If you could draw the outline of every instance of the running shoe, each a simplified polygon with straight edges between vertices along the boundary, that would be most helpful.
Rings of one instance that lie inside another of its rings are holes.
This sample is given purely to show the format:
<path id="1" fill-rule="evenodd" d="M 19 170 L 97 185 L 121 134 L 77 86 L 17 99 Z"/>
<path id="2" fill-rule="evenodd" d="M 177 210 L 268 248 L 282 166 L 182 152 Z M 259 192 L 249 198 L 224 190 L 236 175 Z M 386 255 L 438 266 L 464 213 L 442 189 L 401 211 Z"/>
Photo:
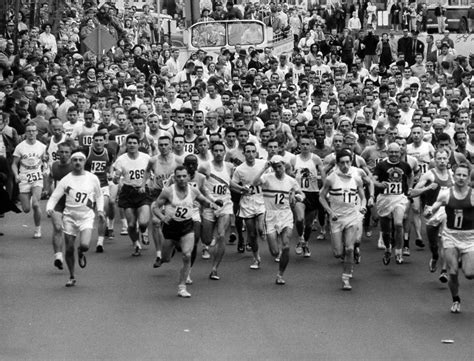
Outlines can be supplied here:
<path id="1" fill-rule="evenodd" d="M 128 228 L 125 226 L 123 226 L 121 230 L 120 235 L 128 235 Z"/>
<path id="2" fill-rule="evenodd" d="M 344 290 L 348 291 L 352 289 L 352 287 L 349 281 L 349 276 L 347 275 L 343 275 L 342 278 L 343 286 L 343 290 Z"/>
<path id="3" fill-rule="evenodd" d="M 33 238 L 36 239 L 40 239 L 42 237 L 41 230 L 36 230 L 34 233 L 34 234 Z"/>
<path id="4" fill-rule="evenodd" d="M 71 287 L 75 286 L 76 282 L 76 279 L 72 278 L 70 279 L 69 279 L 65 286 L 67 287 Z"/>
<path id="5" fill-rule="evenodd" d="M 260 269 L 260 265 L 261 261 L 260 259 L 254 259 L 254 262 L 250 265 L 250 269 L 256 270 Z"/>
<path id="6" fill-rule="evenodd" d="M 425 246 L 425 245 L 422 239 L 416 239 L 415 242 L 416 246 L 420 248 L 424 248 Z"/>
<path id="7" fill-rule="evenodd" d="M 219 280 L 220 278 L 217 273 L 217 270 L 212 270 L 209 276 L 210 279 L 213 280 Z"/>
<path id="8" fill-rule="evenodd" d="M 114 232 L 114 230 L 112 229 L 107 229 L 107 236 L 110 240 L 111 239 L 115 237 Z"/>
<path id="9" fill-rule="evenodd" d="M 307 258 L 311 257 L 311 253 L 307 243 L 306 241 L 302 247 L 303 251 L 303 255 L 306 259 Z"/>
<path id="10" fill-rule="evenodd" d="M 284 285 L 286 283 L 282 276 L 281 275 L 277 275 L 277 277 L 275 283 L 278 285 Z"/>
<path id="11" fill-rule="evenodd" d="M 397 255 L 396 256 L 396 264 L 403 264 L 403 256 L 399 254 Z"/>
<path id="12" fill-rule="evenodd" d="M 134 248 L 134 253 L 133 251 L 132 256 L 136 257 L 141 256 L 141 247 L 140 245 L 136 245 Z"/>
<path id="13" fill-rule="evenodd" d="M 301 255 L 303 254 L 303 250 L 302 243 L 300 242 L 298 242 L 295 248 L 295 252 L 297 255 Z"/>
<path id="14" fill-rule="evenodd" d="M 243 253 L 245 252 L 245 248 L 243 242 L 239 242 L 237 246 L 237 249 L 238 253 Z"/>
<path id="15" fill-rule="evenodd" d="M 404 256 L 408 256 L 406 257 L 410 256 L 410 252 L 409 247 L 403 247 L 402 251 L 402 255 Z"/>
<path id="16" fill-rule="evenodd" d="M 360 247 L 355 247 L 354 250 L 354 261 L 356 264 L 360 264 L 361 260 L 361 258 Z"/>
<path id="17" fill-rule="evenodd" d="M 325 238 L 325 231 L 323 228 L 320 233 L 316 238 L 318 239 L 316 240 L 324 240 Z"/>
<path id="18" fill-rule="evenodd" d="M 55 259 L 54 262 L 54 266 L 58 268 L 59 270 L 63 270 L 63 263 L 61 259 Z"/>
<path id="19" fill-rule="evenodd" d="M 447 271 L 445 270 L 441 270 L 441 272 L 439 278 L 440 282 L 443 283 L 447 283 L 449 279 L 448 276 Z"/>
<path id="20" fill-rule="evenodd" d="M 453 313 L 460 313 L 461 311 L 460 302 L 458 301 L 454 301 L 452 305 L 450 310 L 452 314 Z"/>
<path id="21" fill-rule="evenodd" d="M 247 252 L 252 252 L 252 246 L 249 244 L 251 243 L 247 243 L 245 247 Z"/>
<path id="22" fill-rule="evenodd" d="M 86 257 L 85 256 L 83 252 L 82 252 L 79 247 L 77 251 L 78 253 L 78 263 L 81 268 L 85 268 L 87 263 Z"/>
<path id="23" fill-rule="evenodd" d="M 141 233 L 141 241 L 143 244 L 144 245 L 149 245 L 150 243 L 148 235 L 148 233 Z"/>
<path id="24" fill-rule="evenodd" d="M 210 254 L 207 246 L 204 246 L 203 250 L 202 248 L 202 253 L 201 257 L 206 260 L 211 258 L 211 255 Z"/>
<path id="25" fill-rule="evenodd" d="M 367 231 L 366 233 L 366 237 L 370 238 L 372 235 L 372 231 Z"/>
<path id="26" fill-rule="evenodd" d="M 437 268 L 437 260 L 433 259 L 430 259 L 429 264 L 429 269 L 431 273 L 432 273 L 436 272 Z"/>
<path id="27" fill-rule="evenodd" d="M 103 245 L 98 244 L 96 247 L 96 253 L 103 253 L 104 251 Z"/>
<path id="28" fill-rule="evenodd" d="M 178 288 L 178 294 L 177 292 L 178 297 L 186 298 L 190 298 L 191 296 L 191 295 L 187 290 L 185 285 L 180 285 Z"/>
<path id="29" fill-rule="evenodd" d="M 162 264 L 162 262 L 161 257 L 156 257 L 155 261 L 153 265 L 153 268 L 159 268 Z"/>
<path id="30" fill-rule="evenodd" d="M 382 234 L 380 234 L 378 241 L 378 243 L 377 248 L 380 249 L 384 249 L 386 248 L 382 237 Z"/>
<path id="31" fill-rule="evenodd" d="M 391 252 L 389 251 L 385 251 L 383 259 L 383 263 L 384 265 L 388 265 L 390 263 L 391 257 Z"/>
<path id="32" fill-rule="evenodd" d="M 237 239 L 237 237 L 235 233 L 231 233 L 229 236 L 228 244 L 233 245 Z"/>

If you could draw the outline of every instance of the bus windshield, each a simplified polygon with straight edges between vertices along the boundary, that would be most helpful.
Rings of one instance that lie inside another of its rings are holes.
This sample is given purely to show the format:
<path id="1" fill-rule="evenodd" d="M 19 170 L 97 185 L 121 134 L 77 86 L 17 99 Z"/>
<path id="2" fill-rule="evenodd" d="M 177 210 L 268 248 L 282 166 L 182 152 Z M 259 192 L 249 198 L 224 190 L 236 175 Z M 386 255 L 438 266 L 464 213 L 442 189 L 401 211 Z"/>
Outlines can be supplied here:
<path id="1" fill-rule="evenodd" d="M 259 45 L 263 43 L 265 39 L 264 35 L 265 29 L 263 23 L 252 21 L 215 21 L 213 22 L 199 23 L 192 26 L 191 35 L 191 45 L 196 48 L 213 47 L 223 47 L 227 45 L 232 46 L 239 45 Z"/>

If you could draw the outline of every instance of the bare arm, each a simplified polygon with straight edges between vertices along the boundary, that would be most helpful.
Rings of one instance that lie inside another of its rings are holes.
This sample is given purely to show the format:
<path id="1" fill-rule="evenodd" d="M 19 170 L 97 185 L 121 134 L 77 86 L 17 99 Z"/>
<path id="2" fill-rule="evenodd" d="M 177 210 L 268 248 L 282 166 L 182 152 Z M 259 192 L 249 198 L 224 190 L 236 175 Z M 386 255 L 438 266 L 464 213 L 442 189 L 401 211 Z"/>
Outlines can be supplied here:
<path id="1" fill-rule="evenodd" d="M 320 191 L 319 198 L 320 202 L 323 207 L 327 212 L 329 215 L 331 220 L 332 219 L 337 218 L 337 217 L 332 210 L 328 202 L 327 201 L 327 197 L 331 183 L 331 178 L 326 178 L 326 180 L 324 181 L 322 189 Z"/>
<path id="2" fill-rule="evenodd" d="M 411 197 L 417 197 L 430 190 L 435 190 L 438 186 L 438 184 L 434 183 L 433 175 L 431 171 L 422 175 L 420 179 L 413 190 L 411 192 Z M 427 186 L 428 183 L 432 183 L 428 185 Z"/>

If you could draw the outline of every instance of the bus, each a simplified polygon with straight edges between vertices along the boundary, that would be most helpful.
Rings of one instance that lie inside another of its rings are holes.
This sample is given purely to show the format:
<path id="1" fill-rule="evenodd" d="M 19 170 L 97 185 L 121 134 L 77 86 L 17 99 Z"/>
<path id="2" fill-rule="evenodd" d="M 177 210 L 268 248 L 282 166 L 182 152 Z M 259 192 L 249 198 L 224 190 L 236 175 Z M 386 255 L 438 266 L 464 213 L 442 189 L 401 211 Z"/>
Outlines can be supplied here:
<path id="1" fill-rule="evenodd" d="M 240 48 L 247 50 L 251 47 L 255 49 L 262 49 L 269 47 L 273 49 L 273 54 L 277 56 L 284 53 L 288 54 L 292 52 L 294 47 L 294 40 L 291 31 L 274 34 L 272 28 L 257 20 L 221 20 L 223 21 L 199 22 L 192 25 L 183 34 L 184 46 L 180 51 L 180 58 L 186 62 L 198 49 L 202 49 L 215 58 L 219 55 L 222 48 L 225 47 L 232 49 L 240 45 Z"/>
<path id="2" fill-rule="evenodd" d="M 445 11 L 445 27 L 450 30 L 456 31 L 462 33 L 468 32 L 474 29 L 469 29 L 468 12 L 471 4 L 474 4 L 474 0 L 426 0 L 426 4 L 428 9 L 427 18 L 427 31 L 438 31 L 438 23 L 435 14 L 435 9 L 441 4 Z"/>

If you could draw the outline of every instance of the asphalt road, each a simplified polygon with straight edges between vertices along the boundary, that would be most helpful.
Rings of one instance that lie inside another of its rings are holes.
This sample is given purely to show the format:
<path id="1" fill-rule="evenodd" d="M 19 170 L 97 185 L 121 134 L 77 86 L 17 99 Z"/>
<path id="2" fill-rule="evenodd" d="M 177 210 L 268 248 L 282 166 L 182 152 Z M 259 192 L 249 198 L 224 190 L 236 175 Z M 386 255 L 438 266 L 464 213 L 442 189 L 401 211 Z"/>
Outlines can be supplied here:
<path id="1" fill-rule="evenodd" d="M 262 270 L 250 270 L 251 254 L 237 254 L 235 246 L 229 246 L 219 273 L 222 280 L 209 281 L 210 261 L 198 259 L 193 271 L 194 284 L 187 289 L 193 294 L 191 299 L 181 299 L 176 296 L 180 258 L 177 254 L 170 264 L 153 270 L 154 252 L 149 248 L 139 259 L 131 256 L 131 245 L 126 237 L 120 236 L 105 243 L 105 254 L 89 252 L 87 269 L 77 271 L 77 287 L 64 288 L 68 272 L 54 269 L 49 220 L 44 219 L 42 240 L 33 240 L 32 215 L 8 215 L 0 221 L 0 230 L 6 234 L 0 238 L 0 360 L 293 360 L 474 360 L 474 335 L 472 328 L 474 317 L 474 283 L 461 279 L 462 314 L 449 313 L 451 302 L 449 292 L 428 269 L 429 251 L 413 251 L 405 264 L 384 266 L 374 237 L 363 244 L 362 263 L 355 269 L 352 292 L 341 291 L 341 264 L 331 256 L 329 241 L 311 241 L 312 258 L 295 257 L 293 249 L 284 287 L 274 284 L 277 266 L 269 255 L 266 245 L 262 245 Z M 441 343 L 446 339 L 454 340 L 453 344 Z"/>

